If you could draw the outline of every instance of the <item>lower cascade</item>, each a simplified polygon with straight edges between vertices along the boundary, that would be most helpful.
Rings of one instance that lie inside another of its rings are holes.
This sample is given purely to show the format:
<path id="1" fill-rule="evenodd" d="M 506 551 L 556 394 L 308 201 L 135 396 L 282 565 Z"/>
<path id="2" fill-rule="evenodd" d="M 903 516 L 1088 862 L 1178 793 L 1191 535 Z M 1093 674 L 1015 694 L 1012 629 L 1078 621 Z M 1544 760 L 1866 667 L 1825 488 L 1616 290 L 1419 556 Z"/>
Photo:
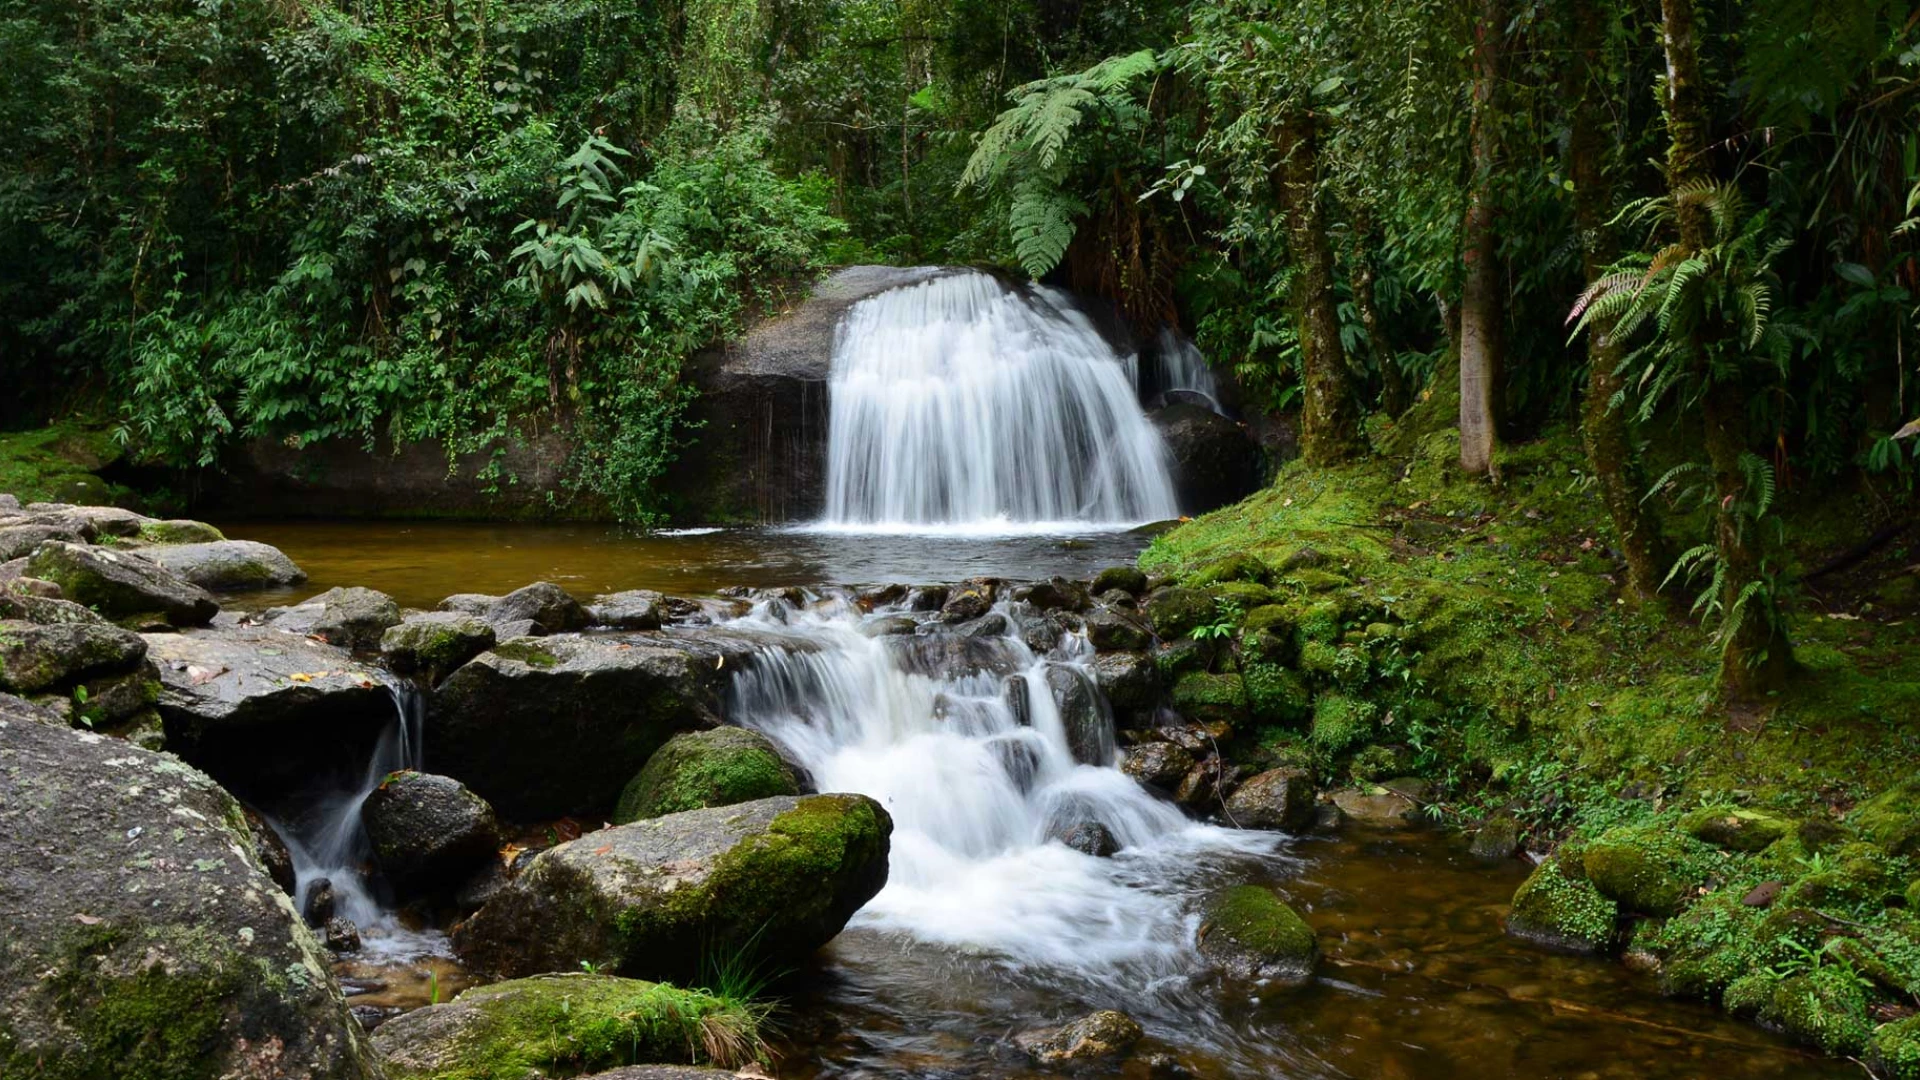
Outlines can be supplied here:
<path id="1" fill-rule="evenodd" d="M 1179 513 L 1163 444 L 1137 402 L 1130 366 L 1062 292 L 1043 287 L 1015 290 L 984 274 L 963 271 L 879 294 L 853 306 L 840 330 L 832 363 L 826 527 L 888 531 L 1000 531 L 1066 526 L 1118 527 L 1168 519 Z"/>
<path id="2" fill-rule="evenodd" d="M 1229 830 L 1197 823 L 1117 770 L 1111 717 L 1088 666 L 1093 654 L 1083 635 L 1007 602 L 975 623 L 953 628 L 930 618 L 909 632 L 899 611 L 862 615 L 845 603 L 827 600 L 802 611 L 774 599 L 737 624 L 769 642 L 730 684 L 728 718 L 774 738 L 806 770 L 819 790 L 861 792 L 881 802 L 895 819 L 888 885 L 855 918 L 839 949 L 851 938 L 894 939 L 886 955 L 932 967 L 956 961 L 1054 985 L 1097 1005 L 1124 1005 L 1152 1025 L 1155 996 L 1184 998 L 1162 1001 L 1170 1024 L 1192 1023 L 1194 1003 L 1184 992 L 1193 969 L 1194 899 L 1203 876 L 1220 873 L 1223 860 L 1271 859 L 1281 843 L 1275 834 Z M 1107 859 L 1076 850 L 1062 839 L 1089 831 L 1109 835 L 1118 853 Z"/>

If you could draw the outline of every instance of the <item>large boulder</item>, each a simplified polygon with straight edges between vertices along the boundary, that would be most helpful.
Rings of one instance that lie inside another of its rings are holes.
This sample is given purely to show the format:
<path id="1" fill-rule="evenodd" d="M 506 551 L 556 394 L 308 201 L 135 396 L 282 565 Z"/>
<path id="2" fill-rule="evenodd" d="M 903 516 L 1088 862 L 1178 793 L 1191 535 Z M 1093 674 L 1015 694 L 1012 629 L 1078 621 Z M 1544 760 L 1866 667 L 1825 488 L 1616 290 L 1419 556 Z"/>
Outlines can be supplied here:
<path id="1" fill-rule="evenodd" d="M 115 619 L 157 617 L 176 627 L 205 625 L 218 613 L 219 606 L 206 591 L 169 570 L 135 554 L 56 541 L 40 545 L 27 561 L 27 576 L 56 583 L 67 600 L 89 607 Z"/>
<path id="2" fill-rule="evenodd" d="M 419 1009 L 383 1023 L 373 1040 L 389 1080 L 487 1080 L 576 1074 L 636 1062 L 713 1061 L 731 1066 L 749 1063 L 764 1051 L 754 1008 L 699 991 L 611 976 L 576 972 L 544 975 L 469 989 L 451 1002 Z M 656 1080 L 678 1080 L 681 1071 L 635 1073 Z M 687 1069 L 692 1075 L 734 1075 Z M 626 1069 L 603 1076 L 628 1076 Z"/>
<path id="3" fill-rule="evenodd" d="M 21 621 L 0 620 L 0 689 L 25 694 L 68 688 L 89 677 L 128 671 L 138 665 L 148 650 L 141 636 L 105 622 L 78 621 L 43 625 Z"/>
<path id="4" fill-rule="evenodd" d="M 662 626 L 668 599 L 660 593 L 648 590 L 631 590 L 597 596 L 587 609 L 593 625 L 625 630 L 657 630 Z"/>
<path id="5" fill-rule="evenodd" d="M 247 627 L 145 635 L 149 656 L 159 669 L 162 686 L 158 707 L 164 721 L 169 747 L 247 798 L 270 802 L 291 786 L 303 786 L 327 774 L 363 769 L 373 742 L 396 717 L 394 693 L 341 649 L 269 627 Z"/>
<path id="6" fill-rule="evenodd" d="M 1559 853 L 1538 865 L 1514 894 L 1506 923 L 1508 934 L 1545 948 L 1576 953 L 1597 953 L 1609 949 L 1616 939 L 1619 908 L 1615 901 L 1601 894 L 1585 877 L 1578 855 Z"/>
<path id="7" fill-rule="evenodd" d="M 828 381 L 838 325 L 849 307 L 862 299 L 893 288 L 919 283 L 946 271 L 923 267 L 854 266 L 841 270 L 815 286 L 809 298 L 790 311 L 759 324 L 740 339 L 696 355 L 688 363 L 687 376 L 700 391 L 689 409 L 689 430 L 697 431 L 695 447 L 683 454 L 667 480 L 669 493 L 678 505 L 678 520 L 717 522 L 784 521 L 815 518 L 824 504 L 829 398 Z"/>
<path id="8" fill-rule="evenodd" d="M 1096 683 L 1115 711 L 1133 716 L 1150 717 L 1158 705 L 1161 694 L 1161 683 L 1158 670 L 1151 657 L 1142 652 L 1113 652 L 1098 654 L 1090 664 Z"/>
<path id="9" fill-rule="evenodd" d="M 676 735 L 654 753 L 636 777 L 624 788 L 612 819 L 617 825 L 695 809 L 725 806 L 768 797 L 800 794 L 799 781 L 771 741 L 759 733 L 734 726 Z"/>
<path id="10" fill-rule="evenodd" d="M 379 591 L 361 587 L 336 587 L 293 607 L 271 611 L 272 625 L 283 631 L 321 638 L 329 644 L 356 651 L 371 652 L 379 648 L 385 631 L 403 621 L 400 607 L 393 598 Z"/>
<path id="11" fill-rule="evenodd" d="M 415 613 L 384 632 L 380 644 L 380 651 L 389 668 L 397 674 L 421 677 L 429 685 L 435 684 L 463 664 L 496 644 L 495 628 L 480 616 L 452 611 Z"/>
<path id="12" fill-rule="evenodd" d="M 50 541 L 81 543 L 83 539 L 77 526 L 63 523 L 23 523 L 0 526 L 0 561 L 8 561 L 29 556 L 41 545 Z"/>
<path id="13" fill-rule="evenodd" d="M 430 767 L 467 784 L 510 820 L 534 820 L 570 814 L 587 816 L 611 812 L 623 787 L 673 733 L 715 726 L 722 667 L 691 652 L 640 636 L 567 634 L 506 640 L 458 669 L 437 688 L 430 702 L 425 743 Z"/>
<path id="14" fill-rule="evenodd" d="M 378 866 L 399 893 L 408 896 L 432 892 L 451 893 L 473 872 L 497 855 L 503 838 L 492 807 L 452 778 L 403 770 L 389 776 L 368 795 L 362 805 L 362 819 Z"/>
<path id="15" fill-rule="evenodd" d="M 242 591 L 276 588 L 305 582 L 307 575 L 292 560 L 277 548 L 261 542 L 242 540 L 218 540 L 209 542 L 168 544 L 140 549 L 141 556 L 209 591 Z"/>
<path id="16" fill-rule="evenodd" d="M 1196 760 L 1189 751 L 1171 742 L 1154 741 L 1144 743 L 1129 749 L 1120 765 L 1122 771 L 1140 783 L 1170 795 L 1174 793 L 1196 765 Z"/>
<path id="17" fill-rule="evenodd" d="M 1280 830 L 1292 833 L 1304 831 L 1312 825 L 1316 817 L 1315 788 L 1312 777 L 1306 770 L 1294 768 L 1278 768 L 1261 773 L 1245 781 L 1225 803 L 1227 820 L 1242 828 Z"/>
<path id="18" fill-rule="evenodd" d="M 739 955 L 749 964 L 797 962 L 838 934 L 853 914 L 885 885 L 892 821 L 880 804 L 860 794 L 769 798 L 728 807 L 696 810 L 606 829 L 547 850 L 454 933 L 454 946 L 465 961 L 484 971 L 508 977 L 578 967 L 584 960 L 600 970 L 641 977 L 678 978 L 696 975 L 703 955 Z"/>
<path id="19" fill-rule="evenodd" d="M 548 582 L 537 582 L 503 596 L 490 606 L 485 618 L 497 627 L 531 623 L 528 633 L 549 634 L 583 629 L 593 622 L 587 610 L 573 597 L 560 587 Z"/>
<path id="20" fill-rule="evenodd" d="M 1206 903 L 1199 945 L 1202 955 L 1229 977 L 1253 981 L 1301 981 L 1311 977 L 1320 957 L 1314 931 L 1294 910 L 1265 886 L 1243 885 L 1223 890 Z"/>
<path id="21" fill-rule="evenodd" d="M 229 1077 L 299 1077 L 308 1080 L 358 1080 L 382 1075 L 330 972 L 326 955 L 259 863 L 239 807 L 213 780 L 175 759 L 96 734 L 50 725 L 0 701 L 0 901 L 0 1075 L 49 1078 L 156 1077 L 202 1080 Z"/>
<path id="22" fill-rule="evenodd" d="M 1172 465 L 1172 474 L 1181 511 L 1193 515 L 1235 502 L 1259 489 L 1261 466 L 1261 449 L 1242 425 L 1195 403 L 1175 403 L 1151 411 L 1149 418 L 1167 446 Z"/>

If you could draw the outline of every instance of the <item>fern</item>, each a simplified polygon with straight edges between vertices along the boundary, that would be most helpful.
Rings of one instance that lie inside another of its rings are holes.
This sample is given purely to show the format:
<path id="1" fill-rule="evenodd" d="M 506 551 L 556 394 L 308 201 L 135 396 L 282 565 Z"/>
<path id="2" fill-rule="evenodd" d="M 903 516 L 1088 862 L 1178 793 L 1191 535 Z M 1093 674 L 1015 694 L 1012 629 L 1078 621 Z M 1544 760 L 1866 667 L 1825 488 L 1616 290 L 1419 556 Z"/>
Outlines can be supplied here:
<path id="1" fill-rule="evenodd" d="M 1059 264 L 1077 231 L 1077 218 L 1087 212 L 1086 205 L 1068 193 L 1041 180 L 1035 179 L 1022 182 L 1016 187 L 1009 217 L 1016 256 L 1029 275 L 1039 278 Z"/>

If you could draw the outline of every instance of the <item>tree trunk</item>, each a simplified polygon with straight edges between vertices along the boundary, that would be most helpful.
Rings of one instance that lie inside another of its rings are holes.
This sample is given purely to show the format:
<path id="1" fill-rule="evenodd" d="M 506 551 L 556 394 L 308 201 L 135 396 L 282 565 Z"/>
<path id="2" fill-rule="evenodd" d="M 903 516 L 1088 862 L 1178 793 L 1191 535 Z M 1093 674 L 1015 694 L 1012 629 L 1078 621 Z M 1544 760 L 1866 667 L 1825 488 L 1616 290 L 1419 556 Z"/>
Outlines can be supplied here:
<path id="1" fill-rule="evenodd" d="M 1326 464 L 1359 456 L 1365 449 L 1353 400 L 1346 359 L 1341 341 L 1334 292 L 1334 259 L 1322 217 L 1317 186 L 1318 149 L 1314 117 L 1304 112 L 1290 117 L 1279 133 L 1282 163 L 1277 173 L 1280 201 L 1286 212 L 1292 253 L 1295 261 L 1294 298 L 1298 319 L 1303 391 L 1302 455 L 1311 464 Z"/>
<path id="2" fill-rule="evenodd" d="M 1791 645 L 1770 609 L 1757 603 L 1737 611 L 1750 588 L 1761 580 L 1761 560 L 1755 546 L 1758 539 L 1742 526 L 1739 509 L 1748 501 L 1746 476 L 1739 463 L 1747 448 L 1743 386 L 1729 378 L 1713 378 L 1701 340 L 1691 344 L 1697 378 L 1706 383 L 1704 394 L 1705 442 L 1714 479 L 1714 539 L 1721 572 L 1721 617 L 1730 621 L 1735 631 L 1723 640 L 1721 687 L 1735 697 L 1753 697 L 1780 686 L 1793 665 Z M 1663 40 L 1667 62 L 1666 107 L 1669 142 L 1666 166 L 1669 194 L 1676 199 L 1676 223 L 1682 245 L 1692 251 L 1703 250 L 1711 241 L 1705 207 L 1681 200 L 1683 193 L 1707 180 L 1707 114 L 1692 0 L 1662 0 Z"/>
<path id="3" fill-rule="evenodd" d="M 1606 327 L 1596 326 L 1588 334 L 1589 376 L 1583 403 L 1582 433 L 1589 460 L 1627 568 L 1627 592 L 1644 601 L 1655 597 L 1671 560 L 1657 522 L 1644 503 L 1645 479 L 1632 450 L 1626 412 L 1612 403 L 1624 384 L 1618 373 L 1622 353 Z M 1582 238 L 1585 275 L 1590 282 L 1598 279 L 1617 255 L 1607 225 L 1613 191 L 1606 177 L 1602 131 L 1605 121 L 1597 68 L 1603 33 L 1598 7 L 1583 0 L 1572 0 L 1576 25 L 1576 105 L 1572 118 L 1569 176 L 1574 185 L 1576 222 Z"/>
<path id="4" fill-rule="evenodd" d="M 1390 417 L 1398 416 L 1409 404 L 1405 379 L 1385 338 L 1376 298 L 1374 265 L 1365 247 L 1371 236 L 1370 230 L 1356 229 L 1357 239 L 1352 255 L 1350 281 L 1357 313 L 1365 334 L 1370 356 L 1379 373 L 1380 385 L 1380 407 Z"/>
<path id="5" fill-rule="evenodd" d="M 1493 472 L 1497 433 L 1496 387 L 1500 377 L 1500 342 L 1504 308 L 1498 269 L 1491 186 L 1495 173 L 1499 138 L 1494 114 L 1505 13 L 1503 0 L 1481 0 L 1475 30 L 1473 102 L 1470 141 L 1472 171 L 1462 235 L 1464 271 L 1460 309 L 1460 410 L 1461 468 L 1472 475 Z"/>

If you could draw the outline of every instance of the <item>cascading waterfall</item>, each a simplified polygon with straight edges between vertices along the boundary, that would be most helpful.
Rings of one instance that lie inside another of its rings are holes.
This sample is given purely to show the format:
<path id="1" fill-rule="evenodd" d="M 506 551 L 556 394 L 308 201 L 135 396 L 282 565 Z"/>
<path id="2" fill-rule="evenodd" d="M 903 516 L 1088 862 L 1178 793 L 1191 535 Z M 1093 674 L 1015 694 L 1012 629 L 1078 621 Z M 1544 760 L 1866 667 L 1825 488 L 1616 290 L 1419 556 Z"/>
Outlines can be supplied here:
<path id="1" fill-rule="evenodd" d="M 313 894 L 322 882 L 328 883 L 335 899 L 334 911 L 374 937 L 393 937 L 399 927 L 392 911 L 381 902 L 367 874 L 372 852 L 362 821 L 362 807 L 368 795 L 393 771 L 417 768 L 420 764 L 425 700 L 416 688 L 403 683 L 389 685 L 395 702 L 396 719 L 380 734 L 365 770 L 354 786 L 323 794 L 287 820 L 273 823 L 291 857 L 296 879 L 294 898 L 297 910 L 306 911 Z"/>
<path id="2" fill-rule="evenodd" d="M 864 617 L 852 610 L 795 612 L 774 600 L 744 620 L 759 633 L 792 638 L 792 647 L 766 647 L 731 682 L 729 716 L 780 742 L 811 774 L 820 790 L 863 792 L 883 803 L 895 820 L 888 886 L 856 916 L 853 927 L 895 935 L 1021 971 L 1065 979 L 1093 997 L 1128 990 L 1132 1009 L 1146 987 L 1186 981 L 1192 954 L 1191 892 L 1208 857 L 1270 856 L 1277 847 L 1273 836 L 1198 825 L 1113 767 L 1111 721 L 1097 692 L 1071 693 L 1074 680 L 1089 680 L 1092 651 L 1082 635 L 1070 632 L 1041 654 L 1017 636 L 975 637 L 929 621 L 915 634 L 869 637 L 861 632 Z M 1118 857 L 1100 859 L 1069 848 L 1058 839 L 1068 828 L 1089 823 L 1104 826 L 1122 846 Z M 1031 619 L 1016 604 L 997 609 L 1015 628 Z"/>
<path id="3" fill-rule="evenodd" d="M 982 273 L 954 273 L 870 297 L 851 308 L 839 331 L 832 366 L 826 527 L 865 531 L 984 532 L 1127 526 L 1175 517 L 1178 510 L 1163 443 L 1139 407 L 1128 366 L 1064 294 L 1045 288 L 1015 290 Z"/>
<path id="4" fill-rule="evenodd" d="M 1217 380 L 1202 353 L 1192 341 L 1164 327 L 1158 339 L 1156 380 L 1161 396 L 1171 397 L 1183 393 L 1200 397 L 1211 411 L 1225 416 Z"/>

